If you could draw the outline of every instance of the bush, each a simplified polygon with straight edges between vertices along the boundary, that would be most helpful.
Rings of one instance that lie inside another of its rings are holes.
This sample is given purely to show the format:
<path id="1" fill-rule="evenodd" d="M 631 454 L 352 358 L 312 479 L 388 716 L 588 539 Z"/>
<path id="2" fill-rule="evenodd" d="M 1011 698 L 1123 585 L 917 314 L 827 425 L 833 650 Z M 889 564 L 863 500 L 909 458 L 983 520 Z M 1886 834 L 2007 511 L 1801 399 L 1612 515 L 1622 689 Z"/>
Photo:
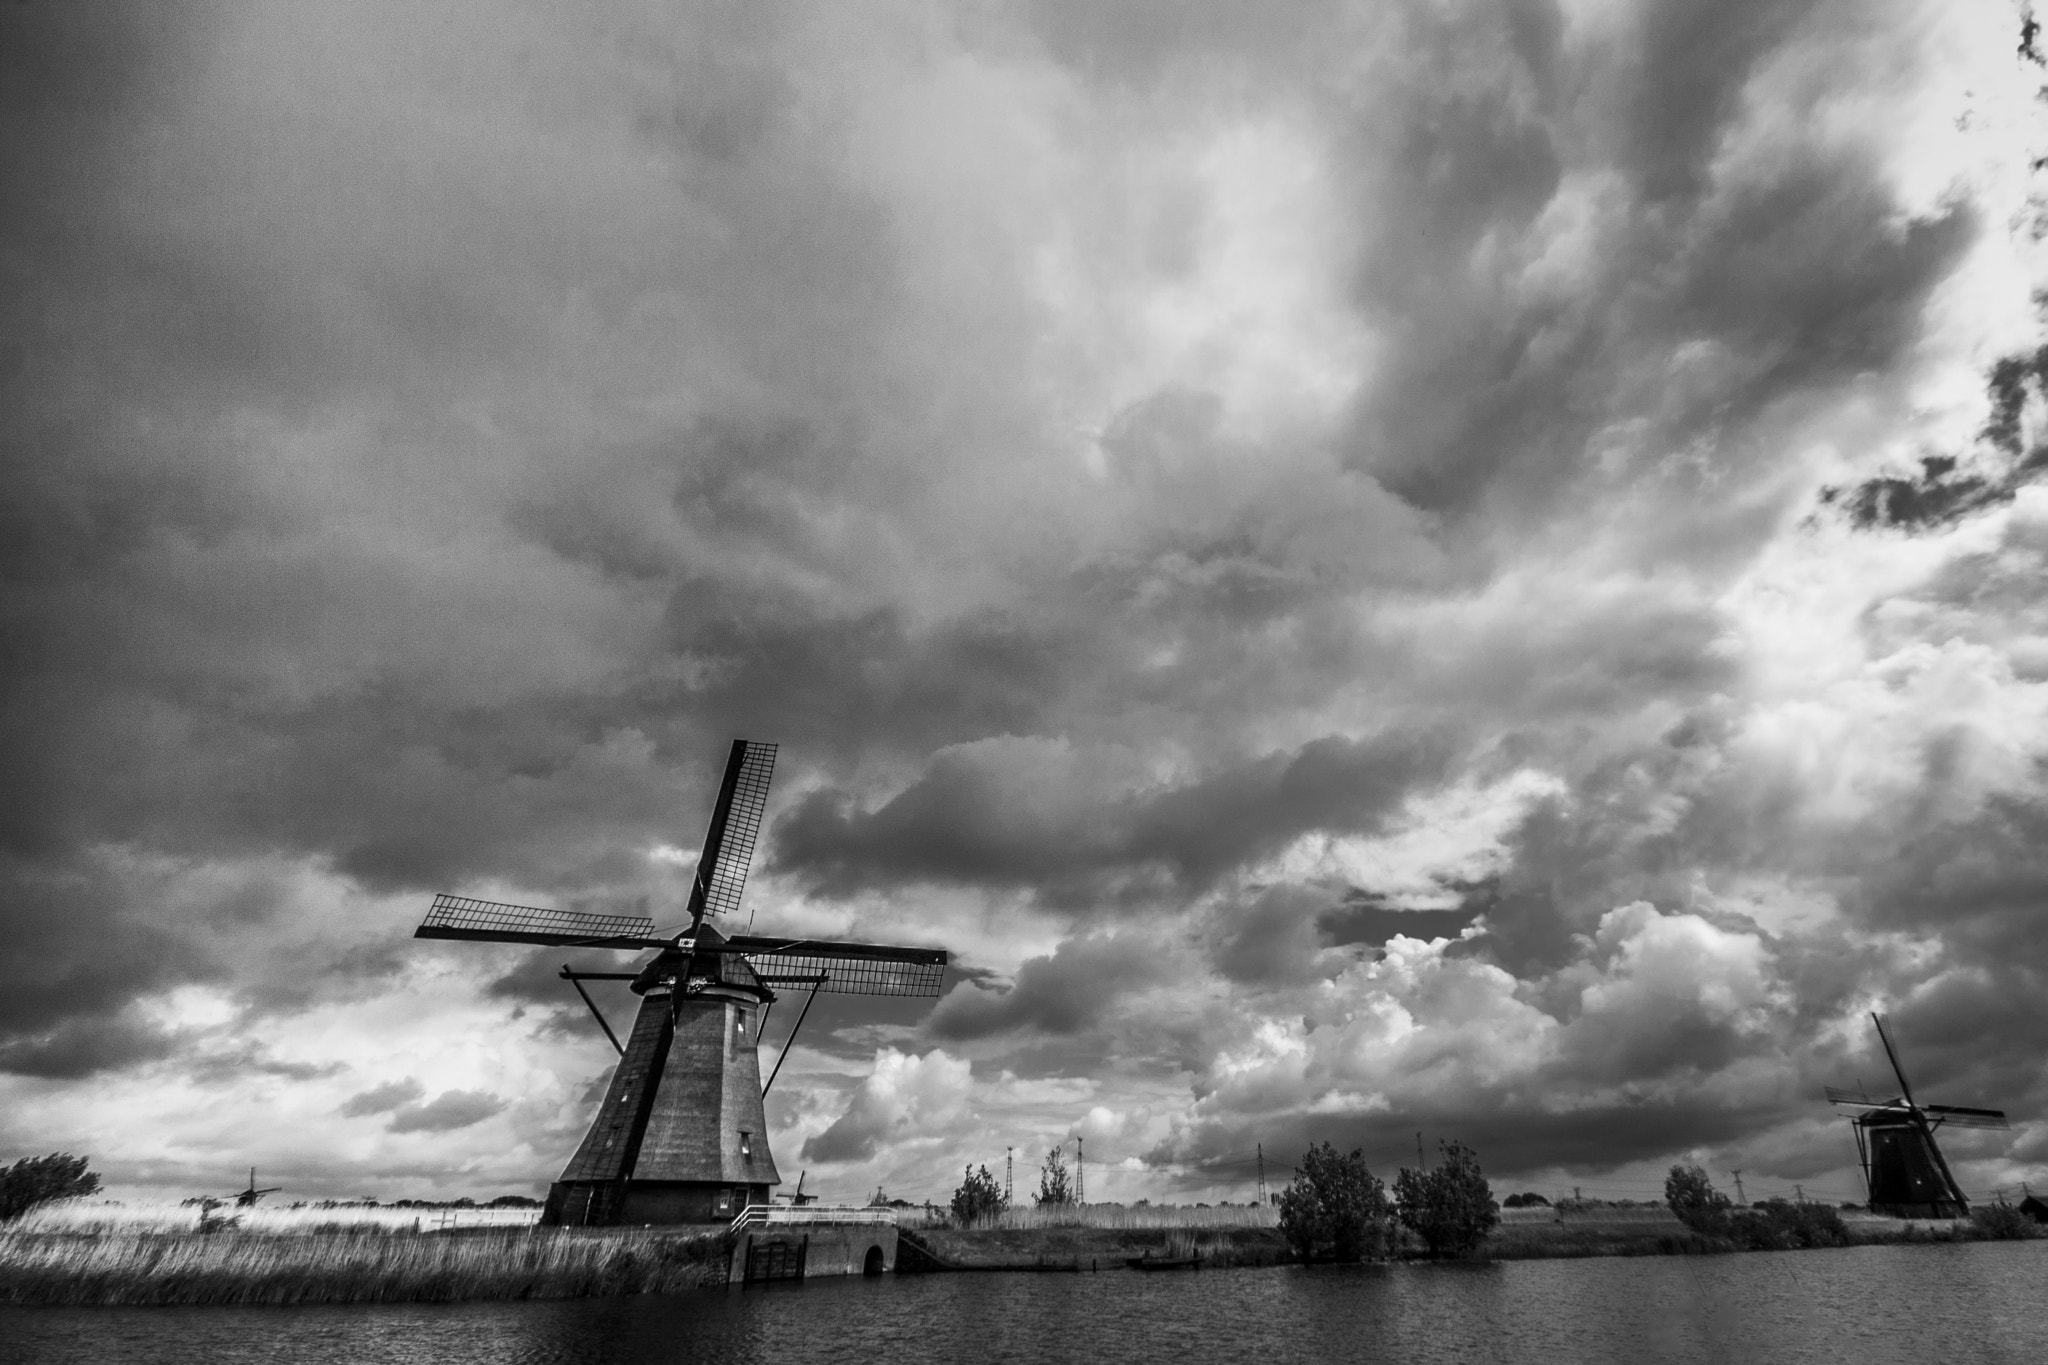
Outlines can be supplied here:
<path id="1" fill-rule="evenodd" d="M 0 1174 L 0 1224 L 17 1219 L 39 1205 L 56 1200 L 88 1196 L 100 1190 L 100 1176 L 86 1170 L 88 1159 L 60 1152 L 41 1157 L 23 1158 Z"/>
<path id="2" fill-rule="evenodd" d="M 1306 1151 L 1294 1179 L 1277 1198 L 1280 1228 L 1302 1261 L 1322 1260 L 1352 1261 L 1383 1254 L 1389 1242 L 1389 1206 L 1383 1183 L 1373 1176 L 1360 1150 L 1343 1155 L 1327 1142 Z"/>
<path id="3" fill-rule="evenodd" d="M 1765 1200 L 1746 1210 L 1734 1210 L 1727 1215 L 1725 1234 L 1745 1249 L 1764 1250 L 1845 1246 L 1849 1244 L 1848 1232 L 1837 1210 L 1825 1204 Z"/>
<path id="4" fill-rule="evenodd" d="M 1437 1168 L 1425 1172 L 1402 1168 L 1394 1185 L 1400 1223 L 1422 1239 L 1431 1257 L 1462 1256 L 1474 1251 L 1498 1221 L 1498 1211 L 1474 1153 L 1459 1142 L 1440 1143 L 1440 1160 Z"/>
<path id="5" fill-rule="evenodd" d="M 950 1202 L 951 1215 L 959 1226 L 966 1227 L 999 1214 L 1008 1206 L 1002 1190 L 984 1165 L 978 1172 L 971 1167 L 966 1169 L 962 1185 L 955 1191 Z"/>
<path id="6" fill-rule="evenodd" d="M 1725 1235 L 1732 1202 L 1714 1187 L 1702 1168 L 1673 1165 L 1665 1182 L 1666 1202 L 1675 1216 L 1693 1231 L 1712 1236 Z"/>
<path id="7" fill-rule="evenodd" d="M 1060 1148 L 1056 1146 L 1049 1150 L 1041 1172 L 1040 1189 L 1034 1197 L 1034 1203 L 1038 1205 L 1066 1205 L 1074 1202 L 1070 1178 Z"/>
<path id="8" fill-rule="evenodd" d="M 2031 1239 L 2048 1235 L 2048 1231 L 2014 1206 L 2001 1198 L 1992 1204 L 1978 1206 L 1970 1212 L 1972 1226 L 1988 1240 Z"/>
<path id="9" fill-rule="evenodd" d="M 1543 1195 L 1533 1192 L 1525 1192 L 1517 1194 L 1511 1194 L 1501 1203 L 1504 1208 L 1542 1207 L 1551 1207 L 1550 1201 Z"/>

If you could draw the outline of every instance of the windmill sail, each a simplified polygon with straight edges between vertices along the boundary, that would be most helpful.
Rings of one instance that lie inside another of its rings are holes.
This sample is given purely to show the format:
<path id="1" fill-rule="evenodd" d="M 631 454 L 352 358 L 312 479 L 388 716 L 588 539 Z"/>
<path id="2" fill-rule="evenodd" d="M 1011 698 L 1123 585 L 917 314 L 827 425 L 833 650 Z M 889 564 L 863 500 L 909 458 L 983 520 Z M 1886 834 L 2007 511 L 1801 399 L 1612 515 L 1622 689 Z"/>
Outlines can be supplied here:
<path id="1" fill-rule="evenodd" d="M 547 946 L 585 946 L 635 948 L 665 946 L 665 941 L 650 938 L 654 925 L 650 917 L 603 915 L 505 904 L 445 894 L 438 894 L 414 937 L 537 944 Z"/>
<path id="2" fill-rule="evenodd" d="M 1995 1129 L 2010 1129 L 2010 1124 L 2004 1110 L 1942 1105 L 1925 1105 L 1922 1110 L 1947 1126 Z"/>
<path id="3" fill-rule="evenodd" d="M 769 984 L 816 984 L 822 993 L 919 998 L 938 998 L 948 957 L 944 950 L 828 941 L 736 937 L 726 940 L 724 949 L 744 955 L 762 982 Z"/>
<path id="4" fill-rule="evenodd" d="M 689 912 L 693 925 L 705 915 L 736 912 L 742 897 L 773 774 L 777 745 L 736 739 L 733 744 L 693 884 Z"/>

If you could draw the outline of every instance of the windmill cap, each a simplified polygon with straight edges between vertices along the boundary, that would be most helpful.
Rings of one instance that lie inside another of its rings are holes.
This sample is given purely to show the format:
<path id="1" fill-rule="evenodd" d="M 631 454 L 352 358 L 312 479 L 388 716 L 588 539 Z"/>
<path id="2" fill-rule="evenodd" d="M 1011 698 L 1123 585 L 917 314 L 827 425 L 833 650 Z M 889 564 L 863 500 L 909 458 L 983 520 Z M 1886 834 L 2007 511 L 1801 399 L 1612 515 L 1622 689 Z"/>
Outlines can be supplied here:
<path id="1" fill-rule="evenodd" d="M 709 926 L 699 926 L 696 937 L 697 950 L 694 979 L 750 992 L 770 999 L 773 995 L 761 982 L 744 956 L 736 952 L 716 951 L 726 943 L 725 937 Z M 671 946 L 662 950 L 631 982 L 630 988 L 634 993 L 643 995 L 654 989 L 672 985 L 686 967 L 687 954 L 678 947 Z"/>

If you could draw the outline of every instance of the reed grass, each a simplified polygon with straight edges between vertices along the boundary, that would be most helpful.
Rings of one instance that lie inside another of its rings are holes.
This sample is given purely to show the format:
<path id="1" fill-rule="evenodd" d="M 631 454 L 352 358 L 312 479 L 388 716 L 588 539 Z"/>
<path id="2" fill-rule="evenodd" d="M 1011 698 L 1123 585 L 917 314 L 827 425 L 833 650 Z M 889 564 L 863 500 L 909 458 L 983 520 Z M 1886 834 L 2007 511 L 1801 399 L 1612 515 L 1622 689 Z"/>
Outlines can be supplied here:
<path id="1" fill-rule="evenodd" d="M 417 1231 L 488 1228 L 518 1229 L 537 1225 L 540 1209 L 418 1209 L 381 1206 L 258 1206 L 242 1210 L 227 1204 L 210 1211 L 214 1219 L 231 1219 L 237 1231 L 270 1234 L 321 1233 L 356 1230 Z M 7 1226 L 8 1231 L 105 1235 L 131 1233 L 174 1233 L 198 1231 L 202 1208 L 177 1204 L 76 1200 L 63 1200 L 39 1206 Z"/>
<path id="2" fill-rule="evenodd" d="M 288 1304 L 551 1298 L 671 1292 L 725 1282 L 729 1248 L 723 1233 L 665 1234 L 639 1230 L 490 1230 L 451 1235 L 360 1227 L 329 1233 L 289 1234 L 126 1231 L 107 1233 L 25 1231 L 12 1227 L 0 1232 L 0 1303 L 59 1305 Z"/>

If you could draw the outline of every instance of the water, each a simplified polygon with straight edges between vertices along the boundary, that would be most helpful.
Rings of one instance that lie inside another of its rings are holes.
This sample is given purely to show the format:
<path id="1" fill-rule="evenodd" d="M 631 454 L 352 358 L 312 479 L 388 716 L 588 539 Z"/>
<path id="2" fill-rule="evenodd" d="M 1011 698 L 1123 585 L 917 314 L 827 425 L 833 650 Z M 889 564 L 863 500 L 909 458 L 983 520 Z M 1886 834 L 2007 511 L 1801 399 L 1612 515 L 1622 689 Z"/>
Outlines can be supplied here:
<path id="1" fill-rule="evenodd" d="M 178 1365 L 391 1362 L 401 1365 L 652 1362 L 782 1365 L 797 1361 L 1097 1363 L 1286 1361 L 1403 1362 L 1828 1362 L 1919 1365 L 1931 1356 L 1975 1362 L 2039 1361 L 2048 1355 L 2048 1241 L 1681 1257 L 1209 1271 L 1192 1274 L 982 1274 L 815 1281 L 802 1285 L 623 1300 L 306 1308 L 0 1309 L 0 1361 L 63 1365 L 74 1362 L 174 1362 Z"/>

